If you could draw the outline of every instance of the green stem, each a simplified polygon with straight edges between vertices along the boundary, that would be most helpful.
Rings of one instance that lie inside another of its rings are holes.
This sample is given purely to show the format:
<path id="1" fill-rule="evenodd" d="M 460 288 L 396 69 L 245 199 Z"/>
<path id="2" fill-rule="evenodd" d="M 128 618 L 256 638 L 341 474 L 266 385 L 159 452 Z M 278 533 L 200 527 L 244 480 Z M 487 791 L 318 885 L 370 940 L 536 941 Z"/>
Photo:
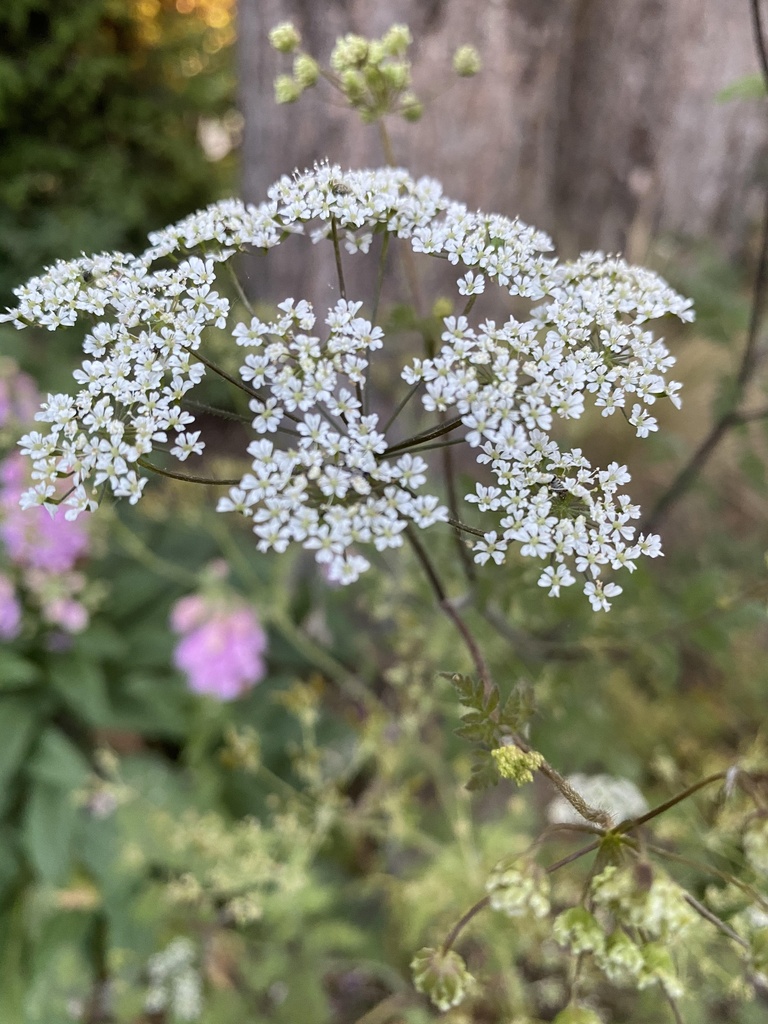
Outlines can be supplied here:
<path id="1" fill-rule="evenodd" d="M 386 266 L 386 262 L 389 246 L 390 235 L 388 231 L 385 231 L 380 252 L 375 293 L 371 319 L 372 323 L 376 323 L 381 294 Z"/>
<path id="2" fill-rule="evenodd" d="M 331 215 L 331 229 L 337 273 L 341 298 L 344 300 L 347 298 L 340 251 L 336 218 Z"/>
<path id="3" fill-rule="evenodd" d="M 420 386 L 421 381 L 416 381 L 411 387 L 404 397 L 400 401 L 391 415 L 382 428 L 381 432 L 385 434 L 395 421 L 406 405 L 416 393 Z"/>
<path id="4" fill-rule="evenodd" d="M 246 295 L 244 290 L 235 270 L 231 259 L 226 261 L 227 269 L 234 284 L 239 300 L 249 314 L 254 317 L 254 310 Z"/>
<path id="5" fill-rule="evenodd" d="M 650 810 L 645 814 L 636 818 L 630 819 L 618 825 L 613 831 L 618 835 L 623 835 L 635 829 L 665 812 L 703 788 L 715 782 L 724 780 L 728 772 L 717 772 L 688 787 L 663 803 Z"/>
<path id="6" fill-rule="evenodd" d="M 461 416 L 453 419 L 445 422 L 445 423 L 422 432 L 394 445 L 389 446 L 380 457 L 385 458 L 392 454 L 420 444 L 425 441 L 429 441 L 445 435 L 463 424 Z"/>
<path id="7" fill-rule="evenodd" d="M 138 465 L 157 474 L 168 478 L 185 482 L 213 486 L 236 486 L 240 484 L 242 478 L 209 478 L 199 477 L 170 470 L 164 469 L 153 464 L 142 457 L 138 461 Z"/>
<path id="8" fill-rule="evenodd" d="M 478 644 L 472 633 L 451 603 L 434 565 L 429 558 L 413 527 L 409 524 L 404 533 L 417 557 L 434 592 L 441 610 L 452 622 L 466 645 L 479 679 L 482 683 L 486 697 L 489 697 L 493 689 L 492 677 Z"/>

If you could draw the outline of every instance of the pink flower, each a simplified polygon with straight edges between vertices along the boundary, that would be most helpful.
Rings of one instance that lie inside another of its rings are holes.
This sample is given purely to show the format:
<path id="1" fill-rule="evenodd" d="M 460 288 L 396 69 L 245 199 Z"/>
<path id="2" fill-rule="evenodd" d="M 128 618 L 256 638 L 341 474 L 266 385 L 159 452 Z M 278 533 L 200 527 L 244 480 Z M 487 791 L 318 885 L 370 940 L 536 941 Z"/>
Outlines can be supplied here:
<path id="1" fill-rule="evenodd" d="M 10 579 L 4 575 L 0 575 L 0 638 L 4 640 L 14 639 L 20 633 L 21 619 L 21 607 L 16 597 L 14 586 Z"/>
<path id="2" fill-rule="evenodd" d="M 189 688 L 196 693 L 208 694 L 223 700 L 237 699 L 263 679 L 266 669 L 263 657 L 266 647 L 266 635 L 255 613 L 245 604 L 234 604 L 202 595 L 189 595 L 176 603 L 171 613 L 171 627 L 183 636 L 174 651 L 173 664 L 186 675 Z"/>
<path id="3" fill-rule="evenodd" d="M 88 550 L 89 542 L 85 516 L 73 522 L 66 520 L 61 509 L 52 517 L 43 507 L 23 511 L 18 504 L 21 493 L 27 485 L 24 460 L 21 455 L 13 454 L 4 460 L 0 468 L 0 537 L 10 560 L 23 569 L 41 569 L 53 575 L 69 571 Z"/>

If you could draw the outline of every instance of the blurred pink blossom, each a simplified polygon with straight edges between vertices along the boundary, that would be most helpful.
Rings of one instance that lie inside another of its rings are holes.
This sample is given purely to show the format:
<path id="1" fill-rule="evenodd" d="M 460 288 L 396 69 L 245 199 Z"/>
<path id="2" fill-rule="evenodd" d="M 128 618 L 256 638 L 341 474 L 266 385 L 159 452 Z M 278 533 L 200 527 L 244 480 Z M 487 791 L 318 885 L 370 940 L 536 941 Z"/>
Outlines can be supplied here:
<path id="1" fill-rule="evenodd" d="M 243 603 L 233 603 L 224 599 L 195 594 L 183 598 L 176 603 L 171 612 L 171 627 L 182 636 L 174 652 L 174 665 L 186 675 L 189 688 L 197 693 L 208 694 L 223 700 L 237 699 L 263 679 L 266 669 L 263 657 L 267 642 L 266 634 L 253 610 Z"/>
<path id="2" fill-rule="evenodd" d="M 7 576 L 0 574 L 0 638 L 4 640 L 14 639 L 20 633 L 21 619 L 21 607 L 16 597 L 14 585 Z"/>
<path id="3" fill-rule="evenodd" d="M 25 463 L 21 455 L 14 453 L 5 459 L 0 467 L 0 537 L 10 560 L 23 569 L 41 569 L 51 573 L 68 572 L 88 550 L 87 516 L 71 521 L 65 520 L 63 510 L 58 510 L 54 516 L 42 508 L 23 510 L 19 507 L 19 499 L 27 484 Z"/>

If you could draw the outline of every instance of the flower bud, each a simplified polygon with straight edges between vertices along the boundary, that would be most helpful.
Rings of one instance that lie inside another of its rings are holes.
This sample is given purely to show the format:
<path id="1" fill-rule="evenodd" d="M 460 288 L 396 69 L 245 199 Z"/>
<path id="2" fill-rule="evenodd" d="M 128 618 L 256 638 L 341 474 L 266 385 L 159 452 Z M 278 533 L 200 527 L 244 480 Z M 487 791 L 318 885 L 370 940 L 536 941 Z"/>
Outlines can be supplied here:
<path id="1" fill-rule="evenodd" d="M 412 42 L 412 37 L 408 26 L 400 24 L 395 24 L 389 29 L 381 39 L 381 44 L 387 56 L 402 56 Z"/>
<path id="2" fill-rule="evenodd" d="M 559 914 L 553 925 L 553 936 L 560 945 L 568 947 L 572 953 L 577 954 L 588 952 L 602 951 L 605 944 L 605 934 L 595 917 L 584 906 L 575 906 Z"/>
<path id="3" fill-rule="evenodd" d="M 297 83 L 304 89 L 311 87 L 317 82 L 319 75 L 319 67 L 316 61 L 312 57 L 303 53 L 296 56 L 293 67 L 294 78 Z"/>
<path id="4" fill-rule="evenodd" d="M 330 58 L 330 64 L 333 69 L 339 72 L 345 71 L 351 68 L 359 68 L 367 61 L 369 50 L 369 41 L 360 35 L 348 34 L 337 41 Z"/>
<path id="5" fill-rule="evenodd" d="M 485 886 L 491 908 L 502 912 L 511 917 L 520 917 L 530 913 L 537 918 L 544 918 L 550 911 L 550 887 L 549 878 L 539 866 L 532 861 L 506 860 L 497 864 L 487 879 Z"/>
<path id="6" fill-rule="evenodd" d="M 274 86 L 275 99 L 278 104 L 285 104 L 294 102 L 298 100 L 303 90 L 301 85 L 292 77 L 288 75 L 280 75 L 275 79 Z"/>
<path id="7" fill-rule="evenodd" d="M 460 1004 L 475 984 L 475 980 L 468 970 L 462 957 L 453 950 L 445 951 L 424 947 L 416 954 L 411 963 L 411 969 L 416 989 L 429 997 L 432 1003 L 443 1012 Z"/>
<path id="8" fill-rule="evenodd" d="M 413 93 L 408 93 L 403 96 L 400 111 L 405 120 L 412 122 L 420 120 L 423 114 L 423 105 Z"/>
<path id="9" fill-rule="evenodd" d="M 491 753 L 498 771 L 502 778 L 510 779 L 519 785 L 533 781 L 533 772 L 539 768 L 544 760 L 543 756 L 534 750 L 526 752 L 513 745 L 508 745 L 492 750 Z"/>
<path id="10" fill-rule="evenodd" d="M 482 67 L 480 56 L 476 48 L 470 45 L 463 45 L 456 50 L 453 59 L 453 67 L 457 74 L 462 77 L 471 77 L 478 73 Z"/>
<path id="11" fill-rule="evenodd" d="M 301 43 L 301 37 L 299 32 L 291 22 L 283 22 L 273 28 L 269 34 L 269 41 L 271 46 L 279 52 L 290 53 L 294 51 Z"/>

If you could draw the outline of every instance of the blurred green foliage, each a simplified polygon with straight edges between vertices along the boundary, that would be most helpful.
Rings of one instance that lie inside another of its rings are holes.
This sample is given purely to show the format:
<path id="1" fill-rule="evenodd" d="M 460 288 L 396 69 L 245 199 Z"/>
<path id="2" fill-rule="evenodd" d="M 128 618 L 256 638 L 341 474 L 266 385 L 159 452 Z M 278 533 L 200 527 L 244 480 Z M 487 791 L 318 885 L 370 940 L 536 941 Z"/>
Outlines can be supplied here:
<path id="1" fill-rule="evenodd" d="M 107 589 L 90 627 L 64 648 L 33 627 L 0 653 L 0 1024 L 118 1021 L 122 1024 L 168 1024 L 185 1019 L 176 978 L 155 979 L 151 959 L 181 937 L 191 939 L 203 1023 L 423 1024 L 439 1016 L 411 986 L 408 964 L 418 946 L 439 944 L 456 920 L 480 897 L 495 861 L 523 852 L 544 827 L 552 791 L 542 779 L 520 792 L 507 781 L 483 793 L 467 790 L 474 754 L 450 676 L 473 669 L 414 562 L 402 554 L 348 591 L 330 589 L 301 558 L 257 556 L 249 535 L 210 511 L 210 495 L 157 482 L 137 512 L 101 510 L 112 529 L 87 571 Z M 678 507 L 665 538 L 665 558 L 635 572 L 608 616 L 595 617 L 575 593 L 549 600 L 524 560 L 467 583 L 451 537 L 432 530 L 433 556 L 486 654 L 503 702 L 526 703 L 517 727 L 561 772 L 607 773 L 634 781 L 652 804 L 739 760 L 759 776 L 768 763 L 762 725 L 768 681 L 765 653 L 765 430 L 759 422 L 732 434 L 729 452 Z M 158 2 L 20 0 L 0 10 L 0 132 L 0 289 L 7 289 L 49 260 L 92 249 L 139 246 L 145 233 L 215 196 L 231 172 L 231 162 L 206 163 L 195 138 L 200 115 L 226 115 L 233 95 L 224 21 L 215 28 Z M 228 706 L 190 695 L 171 666 L 170 607 L 214 556 L 226 558 L 238 589 L 257 607 L 270 636 L 268 678 L 244 698 Z M 553 943 L 548 923 L 484 912 L 456 946 L 482 984 L 466 1004 L 441 1017 L 452 1024 L 531 1024 L 552 1020 L 574 984 L 574 963 Z M 676 261 L 678 284 L 696 297 L 700 320 L 693 341 L 678 341 L 684 364 L 703 367 L 697 415 L 650 443 L 651 458 L 633 474 L 639 492 L 652 499 L 709 423 L 713 379 L 734 371 L 750 304 L 739 273 L 698 253 Z M 765 884 L 745 867 L 742 831 L 751 806 L 706 792 L 658 820 L 643 838 L 671 854 L 664 866 L 693 893 L 734 916 L 744 908 L 719 871 Z M 744 990 L 742 953 L 713 929 L 679 952 L 688 990 L 680 1005 L 686 1024 L 755 1024 L 764 1017 L 764 987 Z M 672 1019 L 664 993 L 616 988 L 581 965 L 591 1001 L 607 1024 Z M 560 908 L 578 901 L 590 871 L 588 860 L 558 874 L 554 900 Z M 602 421 L 577 438 L 611 456 L 628 441 Z M 27 346 L 26 364 L 51 362 L 44 338 L 6 331 L 7 348 Z M 573 853 L 580 837 L 549 836 L 539 852 L 542 865 Z M 436 326 L 399 310 L 400 327 L 431 337 Z M 146 1002 L 153 986 L 166 1002 L 151 1013 Z M 485 705 L 468 684 L 466 706 Z"/>
<path id="2" fill-rule="evenodd" d="M 200 118 L 232 118 L 234 79 L 230 46 L 233 36 L 231 4 L 219 3 L 213 27 L 189 4 L 185 15 L 165 0 L 16 0 L 0 5 L 0 304 L 9 303 L 11 288 L 56 259 L 107 249 L 132 250 L 144 242 L 147 231 L 164 225 L 233 188 L 233 158 L 209 162 L 197 140 Z"/>

